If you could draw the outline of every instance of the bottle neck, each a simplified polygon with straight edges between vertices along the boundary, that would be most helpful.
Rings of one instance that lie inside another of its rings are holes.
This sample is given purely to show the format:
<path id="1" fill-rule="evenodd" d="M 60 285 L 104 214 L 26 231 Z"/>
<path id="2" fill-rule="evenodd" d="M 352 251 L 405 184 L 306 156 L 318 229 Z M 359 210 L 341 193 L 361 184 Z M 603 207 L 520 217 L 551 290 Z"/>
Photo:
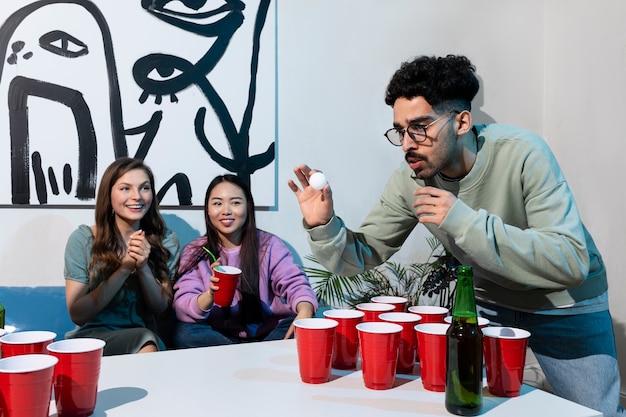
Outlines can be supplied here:
<path id="1" fill-rule="evenodd" d="M 456 294 L 452 313 L 453 317 L 477 318 L 476 308 L 476 304 L 474 295 L 473 280 L 471 275 L 459 274 L 457 281 Z"/>

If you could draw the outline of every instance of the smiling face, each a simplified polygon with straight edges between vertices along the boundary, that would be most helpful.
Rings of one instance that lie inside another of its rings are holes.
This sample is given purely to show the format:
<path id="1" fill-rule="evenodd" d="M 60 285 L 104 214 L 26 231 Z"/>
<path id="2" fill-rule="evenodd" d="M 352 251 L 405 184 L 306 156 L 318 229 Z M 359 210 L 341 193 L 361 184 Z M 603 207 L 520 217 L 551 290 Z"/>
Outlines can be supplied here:
<path id="1" fill-rule="evenodd" d="M 240 245 L 242 237 L 242 230 L 247 220 L 248 204 L 243 190 L 238 186 L 229 182 L 221 182 L 213 188 L 209 196 L 206 208 L 211 225 L 215 228 L 222 244 L 225 247 L 231 247 Z"/>
<path id="2" fill-rule="evenodd" d="M 129 226 L 136 230 L 139 226 L 141 220 L 145 215 L 150 207 L 154 196 L 149 176 L 143 169 L 133 169 L 121 176 L 113 185 L 111 191 L 111 205 L 115 214 L 116 222 L 121 230 Z"/>

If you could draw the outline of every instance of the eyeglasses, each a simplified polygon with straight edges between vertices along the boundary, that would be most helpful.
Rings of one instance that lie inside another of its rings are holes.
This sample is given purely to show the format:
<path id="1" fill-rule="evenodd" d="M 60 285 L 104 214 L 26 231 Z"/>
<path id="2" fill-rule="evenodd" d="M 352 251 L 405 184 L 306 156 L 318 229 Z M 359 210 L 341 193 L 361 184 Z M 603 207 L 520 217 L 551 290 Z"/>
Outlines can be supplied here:
<path id="1" fill-rule="evenodd" d="M 426 125 L 416 124 L 411 124 L 405 129 L 392 128 L 386 131 L 384 135 L 393 146 L 401 146 L 406 132 L 412 140 L 417 143 L 424 142 L 427 138 L 427 129 L 441 120 L 453 114 L 459 114 L 459 111 L 452 110 Z"/>

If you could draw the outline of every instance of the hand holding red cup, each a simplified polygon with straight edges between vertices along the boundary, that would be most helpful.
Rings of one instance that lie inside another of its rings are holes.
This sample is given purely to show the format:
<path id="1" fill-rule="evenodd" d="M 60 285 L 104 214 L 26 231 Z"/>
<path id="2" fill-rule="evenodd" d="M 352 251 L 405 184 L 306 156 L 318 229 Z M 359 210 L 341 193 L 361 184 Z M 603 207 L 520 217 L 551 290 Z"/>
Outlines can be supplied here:
<path id="1" fill-rule="evenodd" d="M 242 271 L 239 268 L 231 266 L 218 265 L 213 268 L 213 275 L 219 279 L 217 285 L 219 289 L 213 292 L 214 302 L 217 306 L 224 307 L 229 307 L 232 303 L 234 296 L 240 277 Z"/>

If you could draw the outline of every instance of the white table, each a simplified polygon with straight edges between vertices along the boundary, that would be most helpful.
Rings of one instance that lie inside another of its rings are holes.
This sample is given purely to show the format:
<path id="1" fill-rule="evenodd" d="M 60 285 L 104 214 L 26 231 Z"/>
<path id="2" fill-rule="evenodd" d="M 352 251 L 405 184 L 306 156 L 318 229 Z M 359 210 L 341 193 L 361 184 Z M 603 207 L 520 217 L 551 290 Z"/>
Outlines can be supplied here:
<path id="1" fill-rule="evenodd" d="M 333 371 L 329 383 L 313 385 L 302 383 L 299 376 L 295 340 L 287 340 L 160 352 L 156 353 L 103 357 L 97 404 L 94 416 L 99 417 L 191 417 L 270 416 L 274 414 L 280 416 L 350 417 L 435 416 L 449 416 L 444 405 L 444 394 L 425 390 L 418 375 L 398 375 L 393 389 L 380 391 L 364 388 L 361 371 Z M 557 416 L 580 417 L 602 417 L 601 413 L 524 385 L 521 395 L 515 398 L 501 398 L 492 396 L 485 388 L 482 416 L 523 417 L 552 417 Z M 56 410 L 52 401 L 50 416 L 56 416 Z"/>

